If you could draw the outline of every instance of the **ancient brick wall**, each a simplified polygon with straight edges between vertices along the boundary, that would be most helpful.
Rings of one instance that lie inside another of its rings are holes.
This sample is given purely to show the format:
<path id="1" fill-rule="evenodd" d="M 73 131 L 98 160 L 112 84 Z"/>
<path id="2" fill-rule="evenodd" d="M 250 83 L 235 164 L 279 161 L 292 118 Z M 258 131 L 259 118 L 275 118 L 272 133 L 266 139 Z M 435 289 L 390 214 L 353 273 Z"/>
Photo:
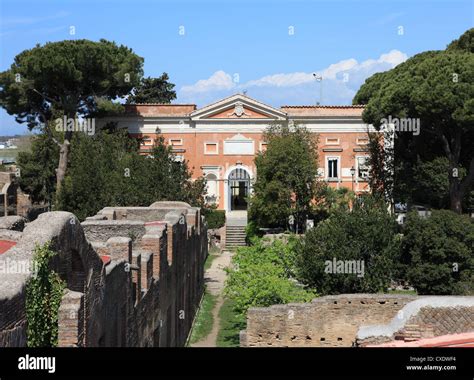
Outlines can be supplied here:
<path id="1" fill-rule="evenodd" d="M 352 346 L 355 341 L 358 328 L 362 325 L 389 322 L 404 305 L 417 298 L 413 296 L 401 295 L 367 294 L 346 294 L 335 296 L 326 296 L 314 299 L 311 303 L 280 305 L 276 305 L 265 308 L 250 308 L 247 315 L 247 329 L 241 333 L 241 346 L 259 346 L 266 347 L 270 346 L 283 347 L 299 346 L 318 347 L 345 347 Z"/>
<path id="2" fill-rule="evenodd" d="M 358 331 L 356 339 L 356 344 L 360 346 L 373 345 L 390 342 L 395 340 L 409 342 L 421 339 L 431 338 L 445 335 L 469 332 L 474 332 L 474 297 L 470 296 L 426 296 L 409 303 L 396 314 L 388 323 L 375 325 L 361 326 Z"/>
<path id="3" fill-rule="evenodd" d="M 19 337 L 15 342 L 0 342 L 0 346 L 24 346 L 26 342 L 26 331 L 25 296 L 26 284 L 31 277 L 33 268 L 32 261 L 36 245 L 43 245 L 48 242 L 57 254 L 50 263 L 50 267 L 57 272 L 66 284 L 66 288 L 83 294 L 84 300 L 83 313 L 76 315 L 71 312 L 67 313 L 68 318 L 83 318 L 85 322 L 80 325 L 82 333 L 81 337 L 77 336 L 75 340 L 68 339 L 66 345 L 96 345 L 96 332 L 102 328 L 101 308 L 103 289 L 103 262 L 87 241 L 79 222 L 73 214 L 66 212 L 52 212 L 42 214 L 33 222 L 26 225 L 20 236 L 16 236 L 16 245 L 4 253 L 0 255 L 0 266 L 5 267 L 7 263 L 13 270 L 1 274 L 2 278 L 0 282 L 0 315 L 0 334 L 4 334 L 12 326 L 16 326 L 13 335 Z M 62 299 L 67 299 L 69 293 L 67 291 Z M 61 322 L 59 328 L 60 334 L 62 326 Z"/>
<path id="4" fill-rule="evenodd" d="M 26 346 L 26 330 L 25 307 L 25 303 L 24 292 L 15 294 L 14 296 L 0 299 L 0 347 L 21 347 Z"/>
<path id="5" fill-rule="evenodd" d="M 474 331 L 474 297 L 440 296 L 427 296 L 423 297 L 404 295 L 368 294 L 346 294 L 335 296 L 327 296 L 315 299 L 310 303 L 299 304 L 277 305 L 266 308 L 250 308 L 247 315 L 247 329 L 241 332 L 241 346 L 310 346 L 314 347 L 357 346 L 373 345 L 398 340 L 412 341 L 420 339 Z"/>
<path id="6" fill-rule="evenodd" d="M 67 290 L 63 296 L 59 312 L 59 346 L 183 346 L 187 338 L 204 289 L 204 263 L 207 256 L 207 232 L 199 210 L 181 202 L 158 202 L 150 207 L 107 208 L 80 224 L 73 214 L 62 212 L 44 213 L 35 221 L 28 224 L 23 232 L 4 230 L 14 234 L 16 245 L 0 256 L 0 260 L 31 260 L 35 245 L 51 241 L 52 247 L 57 253 L 50 265 L 66 283 Z M 32 273 L 26 272 L 2 275 L 0 286 L 0 346 L 26 346 L 25 286 Z M 10 236 L 5 232 L 1 236 Z"/>

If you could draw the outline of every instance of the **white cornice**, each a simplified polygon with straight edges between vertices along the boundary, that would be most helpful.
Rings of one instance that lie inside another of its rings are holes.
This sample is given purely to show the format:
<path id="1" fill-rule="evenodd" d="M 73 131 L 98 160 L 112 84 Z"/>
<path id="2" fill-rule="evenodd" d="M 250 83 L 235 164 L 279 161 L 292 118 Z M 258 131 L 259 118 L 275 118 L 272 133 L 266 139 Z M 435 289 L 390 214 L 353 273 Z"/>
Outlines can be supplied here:
<path id="1" fill-rule="evenodd" d="M 221 112 L 233 105 L 239 102 L 251 109 L 255 110 L 269 116 L 270 119 L 284 120 L 288 116 L 285 112 L 260 102 L 241 94 L 236 94 L 227 98 L 194 111 L 190 115 L 192 120 L 201 120 L 212 114 Z M 246 121 L 250 119 L 242 119 Z M 258 120 L 257 118 L 252 120 Z"/>
<path id="2" fill-rule="evenodd" d="M 225 126 L 219 127 L 213 126 L 205 127 L 201 126 L 196 128 L 184 127 L 159 127 L 161 134 L 171 133 L 178 134 L 186 134 L 232 133 L 240 133 L 245 135 L 247 133 L 263 133 L 266 128 L 265 126 L 257 127 L 248 127 L 244 128 L 240 127 Z M 324 132 L 329 133 L 366 133 L 368 128 L 366 124 L 358 125 L 339 125 L 335 124 L 333 125 L 329 125 L 307 126 L 307 129 L 311 132 L 316 133 L 320 133 Z M 151 127 L 133 128 L 129 128 L 129 133 L 156 133 L 156 127 L 149 126 Z M 370 132 L 377 132 L 374 128 L 370 127 Z"/>

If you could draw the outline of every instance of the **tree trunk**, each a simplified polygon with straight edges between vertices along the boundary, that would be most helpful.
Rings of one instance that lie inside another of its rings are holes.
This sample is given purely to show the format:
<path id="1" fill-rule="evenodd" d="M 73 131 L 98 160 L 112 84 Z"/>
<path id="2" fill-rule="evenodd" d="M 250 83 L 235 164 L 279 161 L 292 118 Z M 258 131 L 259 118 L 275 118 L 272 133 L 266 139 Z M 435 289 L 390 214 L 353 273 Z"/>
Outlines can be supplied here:
<path id="1" fill-rule="evenodd" d="M 58 166 L 56 173 L 56 195 L 60 190 L 65 177 L 69 160 L 70 144 L 72 136 L 72 132 L 66 132 L 64 136 L 64 141 L 60 145 L 59 161 Z"/>
<path id="2" fill-rule="evenodd" d="M 462 199 L 463 193 L 462 195 L 461 187 L 457 178 L 450 178 L 450 207 L 452 211 L 457 213 L 460 214 L 462 213 Z"/>
<path id="3" fill-rule="evenodd" d="M 462 186 L 459 177 L 459 162 L 461 151 L 461 131 L 458 129 L 454 131 L 454 136 L 448 140 L 448 137 L 444 135 L 440 135 L 445 153 L 449 161 L 449 187 L 450 207 L 451 211 L 461 214 L 462 212 L 462 198 L 467 188 L 467 184 L 471 181 L 472 177 L 473 161 L 471 163 L 468 175 L 463 181 Z M 455 170 L 458 172 L 456 177 L 453 176 Z"/>

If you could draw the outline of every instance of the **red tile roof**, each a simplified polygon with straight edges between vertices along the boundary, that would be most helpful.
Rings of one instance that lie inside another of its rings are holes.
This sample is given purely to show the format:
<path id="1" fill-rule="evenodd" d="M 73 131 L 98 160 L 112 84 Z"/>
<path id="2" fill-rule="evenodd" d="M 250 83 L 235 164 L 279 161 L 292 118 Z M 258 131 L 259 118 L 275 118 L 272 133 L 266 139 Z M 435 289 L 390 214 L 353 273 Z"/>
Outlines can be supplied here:
<path id="1" fill-rule="evenodd" d="M 432 338 L 422 339 L 415 341 L 408 342 L 402 341 L 394 341 L 377 345 L 367 345 L 367 347 L 474 347 L 474 332 L 466 332 L 468 333 L 453 334 L 445 335 Z"/>
<path id="2" fill-rule="evenodd" d="M 361 105 L 337 106 L 339 105 L 327 105 L 323 106 L 319 105 L 297 105 L 295 106 L 282 106 L 281 110 L 285 112 L 290 116 L 354 116 L 361 117 L 363 111 L 365 106 Z"/>
<path id="3" fill-rule="evenodd" d="M 2 254 L 9 250 L 9 249 L 17 244 L 16 242 L 7 240 L 0 240 L 0 254 Z"/>
<path id="4" fill-rule="evenodd" d="M 164 225 L 167 223 L 163 221 L 150 221 L 152 222 L 147 222 L 146 221 L 145 226 L 149 226 Z"/>
<path id="5" fill-rule="evenodd" d="M 281 106 L 281 108 L 328 108 L 335 109 L 333 108 L 340 109 L 344 109 L 361 108 L 365 108 L 365 105 L 283 105 L 285 106 Z"/>
<path id="6" fill-rule="evenodd" d="M 111 256 L 107 255 L 104 255 L 100 256 L 102 261 L 105 264 L 103 265 L 107 265 L 109 264 L 111 260 Z"/>
<path id="7" fill-rule="evenodd" d="M 151 117 L 155 116 L 159 116 L 161 117 L 166 116 L 170 117 L 183 116 L 181 117 L 187 116 L 196 109 L 196 105 L 192 104 L 125 104 L 126 114 L 145 116 Z"/>

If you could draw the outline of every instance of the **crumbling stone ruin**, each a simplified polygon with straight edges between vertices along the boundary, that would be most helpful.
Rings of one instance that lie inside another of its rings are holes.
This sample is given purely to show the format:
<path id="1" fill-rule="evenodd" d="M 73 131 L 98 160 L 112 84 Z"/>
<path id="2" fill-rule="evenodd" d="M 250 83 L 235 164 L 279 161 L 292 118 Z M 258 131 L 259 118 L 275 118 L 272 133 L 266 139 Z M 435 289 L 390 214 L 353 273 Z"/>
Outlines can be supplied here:
<path id="1" fill-rule="evenodd" d="M 474 331 L 474 297 L 436 296 L 422 296 L 391 294 L 344 294 L 335 296 L 326 296 L 314 299 L 311 303 L 291 304 L 249 309 L 247 316 L 247 328 L 240 334 L 240 345 L 246 347 L 296 347 L 300 346 L 313 347 L 344 347 L 373 345 L 398 340 L 411 341 L 424 338 L 428 338 Z"/>
<path id="2" fill-rule="evenodd" d="M 161 347 L 184 346 L 204 290 L 204 263 L 207 256 L 207 233 L 205 223 L 199 209 L 182 202 L 157 202 L 148 207 L 107 207 L 81 224 L 72 213 L 58 211 L 41 214 L 34 222 L 27 223 L 22 231 L 17 227 L 23 225 L 20 220 L 0 220 L 0 269 L 5 269 L 0 274 L 0 347 L 26 347 L 25 289 L 32 272 L 22 270 L 22 264 L 31 264 L 35 246 L 50 241 L 52 249 L 59 253 L 51 261 L 51 266 L 67 284 L 60 307 L 58 328 L 59 346 L 78 347 Z"/>
<path id="3" fill-rule="evenodd" d="M 430 296 L 428 297 L 422 297 L 405 305 L 389 323 L 365 326 L 361 326 L 357 332 L 356 341 L 356 346 L 362 346 L 377 345 L 394 341 L 399 341 L 410 342 L 453 334 L 462 334 L 468 332 L 474 332 L 474 297 L 470 296 L 464 296 L 460 297 L 452 296 Z"/>

